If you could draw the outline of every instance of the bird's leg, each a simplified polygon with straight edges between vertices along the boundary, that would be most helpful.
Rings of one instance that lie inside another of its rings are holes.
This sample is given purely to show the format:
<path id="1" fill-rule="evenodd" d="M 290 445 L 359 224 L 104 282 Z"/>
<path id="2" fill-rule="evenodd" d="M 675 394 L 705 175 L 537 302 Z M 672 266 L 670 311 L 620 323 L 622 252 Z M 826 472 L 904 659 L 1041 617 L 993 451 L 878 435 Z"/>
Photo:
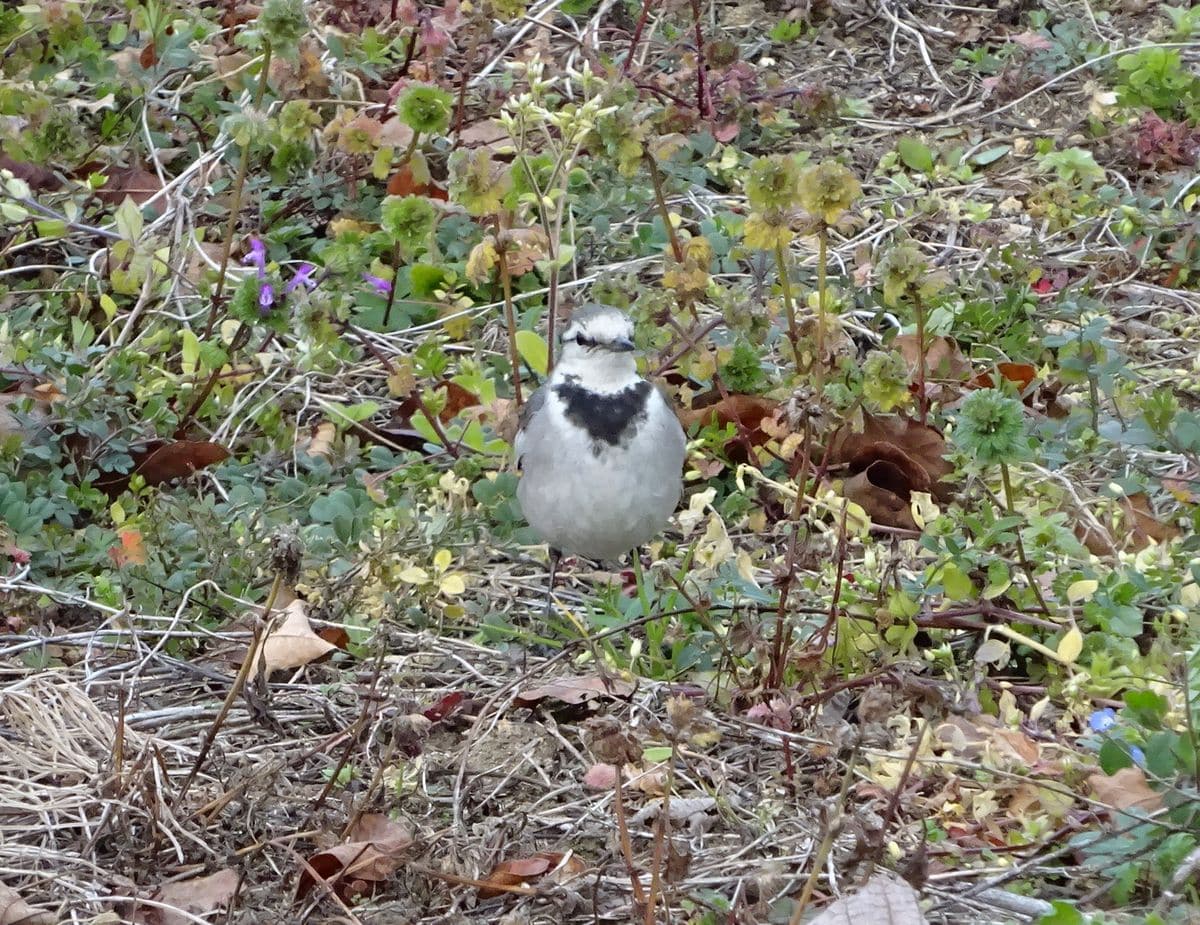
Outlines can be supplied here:
<path id="1" fill-rule="evenodd" d="M 544 615 L 545 622 L 548 622 L 553 612 L 553 591 L 558 568 L 562 555 L 560 550 L 550 547 L 549 552 L 550 561 L 549 574 Z"/>

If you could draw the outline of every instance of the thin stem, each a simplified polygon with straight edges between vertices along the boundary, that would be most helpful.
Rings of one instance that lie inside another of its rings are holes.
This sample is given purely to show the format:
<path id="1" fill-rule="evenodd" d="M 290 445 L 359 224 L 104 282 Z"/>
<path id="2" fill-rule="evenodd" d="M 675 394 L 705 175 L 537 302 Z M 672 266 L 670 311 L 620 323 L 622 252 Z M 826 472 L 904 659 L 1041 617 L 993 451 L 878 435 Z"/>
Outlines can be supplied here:
<path id="1" fill-rule="evenodd" d="M 927 369 L 925 327 L 926 323 L 924 305 L 919 293 L 913 292 L 914 309 L 916 317 L 916 328 L 918 363 L 917 373 L 919 421 L 923 426 L 927 424 L 928 410 L 928 402 L 926 389 Z"/>
<path id="2" fill-rule="evenodd" d="M 212 306 L 205 337 L 209 336 L 214 327 L 218 307 L 224 289 L 233 240 L 237 227 L 244 186 L 248 172 L 250 153 L 250 145 L 242 147 L 237 173 L 235 177 L 230 213 L 225 232 L 218 278 L 211 302 Z M 268 39 L 264 44 L 263 59 L 253 105 L 257 109 L 261 108 L 265 94 L 272 57 L 272 47 Z"/>
<path id="3" fill-rule="evenodd" d="M 713 109 L 708 80 L 700 0 L 691 0 L 691 4 L 695 26 L 695 36 L 697 55 L 697 104 L 701 119 L 713 119 Z"/>
<path id="4" fill-rule="evenodd" d="M 792 346 L 797 370 L 799 370 L 802 360 L 799 342 L 799 333 L 796 317 L 794 300 L 792 295 L 784 248 L 782 243 L 776 242 L 775 255 L 787 320 L 788 326 L 788 336 Z"/>
<path id="5" fill-rule="evenodd" d="M 1015 535 L 1019 560 L 1029 580 L 1031 588 L 1041 607 L 1045 613 L 1049 614 L 1050 610 L 1046 603 L 1033 568 L 1026 555 L 1019 528 Z M 1006 510 L 1010 516 L 1017 516 L 1014 504 L 1014 494 L 1007 462 L 1001 461 L 1000 465 Z"/>
<path id="6" fill-rule="evenodd" d="M 622 76 L 628 76 L 634 59 L 636 50 L 639 44 L 648 19 L 649 12 L 655 0 L 643 0 L 641 11 L 632 37 L 627 55 L 622 67 Z"/>
<path id="7" fill-rule="evenodd" d="M 497 247 L 499 272 L 504 294 L 505 320 L 508 334 L 510 363 L 512 368 L 512 377 L 515 406 L 518 410 L 523 402 L 521 382 L 521 373 L 520 358 L 516 342 L 517 327 L 512 296 L 512 286 L 504 244 Z"/>
<path id="8" fill-rule="evenodd" d="M 669 239 L 672 252 L 677 263 L 683 264 L 684 260 L 684 252 L 676 235 L 665 198 L 661 173 L 653 156 L 647 152 L 644 157 L 651 178 L 656 201 Z"/>
<path id="9" fill-rule="evenodd" d="M 399 242 L 394 242 L 392 252 L 392 259 L 393 277 L 384 314 L 381 325 L 382 331 L 387 331 L 396 296 L 398 271 L 401 255 L 401 248 Z"/>
<path id="10" fill-rule="evenodd" d="M 825 351 L 827 276 L 827 261 L 828 231 L 823 222 L 818 231 L 817 287 L 818 295 L 817 327 L 815 337 L 815 373 L 818 395 L 823 391 L 826 356 Z"/>
<path id="11" fill-rule="evenodd" d="M 766 687 L 770 689 L 778 689 L 783 685 L 786 655 L 791 633 L 790 623 L 787 618 L 788 599 L 794 582 L 801 529 L 800 520 L 806 506 L 806 486 L 808 477 L 810 432 L 806 423 L 799 451 L 801 466 L 797 479 L 797 490 L 790 515 L 791 529 L 785 558 L 786 570 L 780 590 L 770 664 Z"/>
<path id="12" fill-rule="evenodd" d="M 417 147 L 420 137 L 420 132 L 414 130 L 413 135 L 408 146 L 402 155 L 399 164 L 403 166 L 409 163 Z"/>
<path id="13" fill-rule="evenodd" d="M 253 639 L 243 663 L 215 719 L 207 732 L 198 755 L 171 806 L 177 807 L 181 804 L 191 784 L 203 765 L 219 731 L 225 720 L 234 702 L 243 689 L 252 669 L 260 659 L 267 633 L 266 629 L 271 612 L 282 586 L 283 572 L 277 571 L 261 616 L 255 627 Z"/>

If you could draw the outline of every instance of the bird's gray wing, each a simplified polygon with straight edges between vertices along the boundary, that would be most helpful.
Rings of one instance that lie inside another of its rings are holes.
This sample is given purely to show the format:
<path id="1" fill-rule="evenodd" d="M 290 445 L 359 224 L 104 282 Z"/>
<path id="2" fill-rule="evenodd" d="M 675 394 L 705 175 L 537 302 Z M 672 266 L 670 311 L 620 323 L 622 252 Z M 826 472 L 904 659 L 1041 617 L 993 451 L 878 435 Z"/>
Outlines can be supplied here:
<path id="1" fill-rule="evenodd" d="M 514 451 L 517 469 L 520 471 L 523 446 L 530 427 L 540 410 L 544 407 L 549 389 L 549 384 L 544 384 L 531 394 L 526 402 L 521 406 L 518 416 L 518 428 L 514 443 Z"/>

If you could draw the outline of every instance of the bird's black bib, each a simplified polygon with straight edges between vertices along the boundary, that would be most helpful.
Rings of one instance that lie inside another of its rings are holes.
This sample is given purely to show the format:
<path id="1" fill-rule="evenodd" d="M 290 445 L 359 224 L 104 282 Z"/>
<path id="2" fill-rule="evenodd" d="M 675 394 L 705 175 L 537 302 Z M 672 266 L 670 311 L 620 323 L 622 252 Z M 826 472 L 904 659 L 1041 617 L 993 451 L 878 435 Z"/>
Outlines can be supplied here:
<path id="1" fill-rule="evenodd" d="M 641 381 L 619 392 L 608 394 L 597 393 L 582 387 L 574 377 L 567 377 L 565 381 L 554 386 L 554 392 L 563 403 L 565 416 L 573 423 L 588 433 L 592 440 L 594 453 L 599 456 L 605 445 L 618 446 L 635 432 L 639 423 L 646 420 L 648 400 L 652 386 L 648 381 Z"/>

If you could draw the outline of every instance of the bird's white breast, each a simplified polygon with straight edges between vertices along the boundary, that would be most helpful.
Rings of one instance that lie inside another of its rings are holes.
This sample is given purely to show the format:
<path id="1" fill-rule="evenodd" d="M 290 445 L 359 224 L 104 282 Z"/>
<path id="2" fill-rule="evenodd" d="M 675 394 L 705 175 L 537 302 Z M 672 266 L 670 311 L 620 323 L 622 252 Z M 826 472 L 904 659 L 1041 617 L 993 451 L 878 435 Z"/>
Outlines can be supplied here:
<path id="1" fill-rule="evenodd" d="M 649 540 L 662 529 L 677 505 L 682 491 L 681 475 L 686 442 L 679 422 L 663 396 L 652 387 L 645 397 L 644 412 L 615 442 L 599 441 L 569 415 L 567 405 L 553 387 L 562 383 L 567 374 L 559 369 L 545 386 L 544 400 L 518 436 L 516 447 L 522 471 L 518 494 L 526 519 L 552 548 L 597 559 L 612 559 Z M 635 375 L 629 385 L 645 382 Z"/>

